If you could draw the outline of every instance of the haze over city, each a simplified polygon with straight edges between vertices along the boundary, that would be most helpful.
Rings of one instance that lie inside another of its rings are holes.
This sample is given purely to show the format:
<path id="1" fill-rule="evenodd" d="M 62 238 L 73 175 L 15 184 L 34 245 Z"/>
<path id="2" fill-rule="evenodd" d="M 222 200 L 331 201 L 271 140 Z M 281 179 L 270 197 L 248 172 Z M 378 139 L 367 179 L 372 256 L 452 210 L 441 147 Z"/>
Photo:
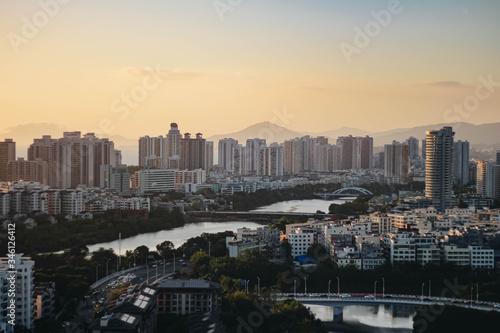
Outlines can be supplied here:
<path id="1" fill-rule="evenodd" d="M 378 1 L 240 1 L 234 6 L 218 8 L 213 1 L 150 1 L 146 3 L 122 1 L 62 1 L 46 22 L 38 13 L 45 11 L 37 1 L 1 1 L 0 34 L 6 37 L 0 40 L 0 98 L 2 109 L 0 134 L 15 130 L 28 132 L 34 127 L 52 129 L 45 122 L 65 129 L 135 138 L 147 134 L 156 135 L 165 134 L 170 122 L 175 121 L 188 131 L 202 131 L 205 137 L 242 129 L 257 122 L 273 121 L 275 109 L 285 109 L 294 116 L 287 125 L 290 130 L 317 132 L 344 127 L 354 127 L 373 132 L 402 127 L 463 121 L 478 124 L 498 121 L 499 94 L 494 92 L 499 83 L 481 93 L 491 93 L 471 111 L 458 112 L 452 108 L 473 94 L 482 80 L 500 81 L 498 63 L 500 45 L 494 42 L 500 29 L 498 18 L 500 4 L 496 1 L 404 1 L 398 2 Z M 122 96 L 131 94 L 152 73 L 157 73 L 147 83 L 151 88 L 128 104 L 123 103 Z M 370 34 L 356 39 L 358 31 Z"/>

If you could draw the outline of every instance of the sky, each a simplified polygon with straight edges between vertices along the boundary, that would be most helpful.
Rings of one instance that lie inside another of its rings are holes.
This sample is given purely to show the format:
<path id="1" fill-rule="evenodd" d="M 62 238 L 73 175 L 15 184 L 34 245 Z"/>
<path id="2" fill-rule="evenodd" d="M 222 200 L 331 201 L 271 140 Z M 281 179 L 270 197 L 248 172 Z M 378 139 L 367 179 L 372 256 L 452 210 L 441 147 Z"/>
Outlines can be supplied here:
<path id="1" fill-rule="evenodd" d="M 294 131 L 320 132 L 346 126 L 376 132 L 395 128 L 462 121 L 478 124 L 500 121 L 500 84 L 499 1 L 447 0 L 356 1 L 338 0 L 76 0 L 2 0 L 0 4 L 0 126 L 0 135 L 13 129 L 56 128 L 94 132 L 103 137 L 118 135 L 133 139 L 145 135 L 166 135 L 170 122 L 177 122 L 182 132 L 202 133 L 206 136 L 233 132 L 262 121 L 276 122 Z M 276 113 L 287 113 L 285 122 Z"/>

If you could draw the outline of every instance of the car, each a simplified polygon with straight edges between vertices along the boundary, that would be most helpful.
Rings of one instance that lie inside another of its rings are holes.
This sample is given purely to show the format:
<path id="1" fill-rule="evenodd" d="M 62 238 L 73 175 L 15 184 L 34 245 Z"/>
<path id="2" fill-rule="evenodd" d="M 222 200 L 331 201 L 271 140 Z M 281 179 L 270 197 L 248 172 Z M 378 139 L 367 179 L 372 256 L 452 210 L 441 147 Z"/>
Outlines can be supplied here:
<path id="1" fill-rule="evenodd" d="M 169 262 L 167 262 L 166 265 L 169 266 L 172 264 Z"/>
<path id="2" fill-rule="evenodd" d="M 186 266 L 186 263 L 184 262 L 183 261 L 182 266 Z"/>
<path id="3" fill-rule="evenodd" d="M 365 296 L 365 299 L 372 299 L 376 298 L 372 295 L 369 295 Z"/>
<path id="4" fill-rule="evenodd" d="M 154 263 L 151 267 L 155 268 L 156 267 L 158 266 L 155 264 Z"/>
<path id="5" fill-rule="evenodd" d="M 184 260 L 183 259 L 179 259 L 179 262 L 184 262 Z"/>

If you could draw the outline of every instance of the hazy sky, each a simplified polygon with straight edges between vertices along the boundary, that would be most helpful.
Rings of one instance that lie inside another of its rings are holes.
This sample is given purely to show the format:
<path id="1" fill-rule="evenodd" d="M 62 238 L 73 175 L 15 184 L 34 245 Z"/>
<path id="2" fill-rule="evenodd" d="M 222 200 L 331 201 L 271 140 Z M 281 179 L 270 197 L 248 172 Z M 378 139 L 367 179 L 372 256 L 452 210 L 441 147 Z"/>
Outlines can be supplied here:
<path id="1" fill-rule="evenodd" d="M 447 0 L 381 1 L 314 0 L 64 0 L 1 0 L 0 5 L 0 133 L 18 125 L 43 122 L 54 123 L 70 130 L 92 131 L 134 138 L 143 135 L 165 135 L 172 120 L 178 123 L 182 132 L 202 132 L 207 136 L 235 131 L 258 122 L 273 121 L 283 124 L 276 116 L 276 110 L 285 110 L 289 117 L 284 125 L 292 130 L 316 132 L 346 126 L 375 131 L 435 123 L 463 121 L 477 124 L 500 121 L 500 84 L 485 84 L 486 81 L 500 82 L 500 1 Z M 465 107 L 462 111 L 453 108 L 454 104 Z"/>

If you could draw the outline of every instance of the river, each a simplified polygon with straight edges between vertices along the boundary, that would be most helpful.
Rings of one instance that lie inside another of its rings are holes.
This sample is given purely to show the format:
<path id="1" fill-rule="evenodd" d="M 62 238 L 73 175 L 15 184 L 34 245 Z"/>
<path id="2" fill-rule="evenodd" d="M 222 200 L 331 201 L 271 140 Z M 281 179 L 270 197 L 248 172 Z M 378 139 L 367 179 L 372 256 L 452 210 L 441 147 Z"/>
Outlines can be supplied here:
<path id="1" fill-rule="evenodd" d="M 182 227 L 173 229 L 141 234 L 121 240 L 121 254 L 128 250 L 133 250 L 139 246 L 144 245 L 153 249 L 159 244 L 166 240 L 171 241 L 175 247 L 181 246 L 184 242 L 191 238 L 199 236 L 203 233 L 213 233 L 222 232 L 227 230 L 235 232 L 239 228 L 245 227 L 250 228 L 255 228 L 263 225 L 252 222 L 238 221 L 231 221 L 227 222 L 207 222 L 192 224 L 187 224 Z M 294 200 L 276 203 L 271 205 L 260 207 L 254 211 L 286 212 L 295 212 L 314 213 L 318 210 L 328 213 L 328 208 L 331 203 L 335 203 L 340 204 L 353 198 L 349 199 L 328 201 L 319 199 L 303 200 Z M 94 251 L 101 247 L 108 248 L 112 248 L 117 254 L 119 251 L 119 240 L 108 242 L 88 245 L 89 251 Z"/>
<path id="2" fill-rule="evenodd" d="M 347 306 L 343 307 L 343 322 L 339 328 L 329 332 L 355 332 L 400 333 L 409 333 L 413 332 L 413 318 L 416 311 L 414 306 L 394 305 L 384 305 L 362 306 L 357 305 L 355 306 Z M 316 316 L 316 317 L 324 322 L 332 322 L 333 316 L 333 307 L 321 305 L 316 305 L 306 304 Z"/>

